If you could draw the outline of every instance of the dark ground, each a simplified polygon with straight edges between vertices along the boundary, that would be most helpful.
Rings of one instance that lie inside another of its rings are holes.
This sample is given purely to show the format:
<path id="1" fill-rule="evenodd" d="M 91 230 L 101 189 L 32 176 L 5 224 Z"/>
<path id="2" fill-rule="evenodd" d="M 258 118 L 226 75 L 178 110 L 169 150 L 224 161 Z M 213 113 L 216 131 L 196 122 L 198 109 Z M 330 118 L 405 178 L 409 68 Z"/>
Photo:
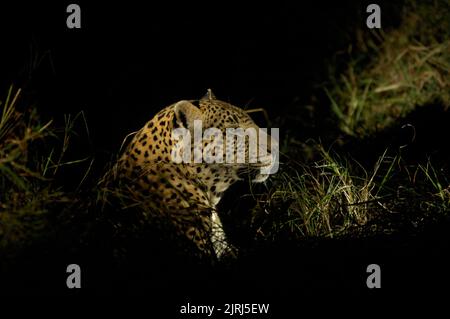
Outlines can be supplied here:
<path id="1" fill-rule="evenodd" d="M 58 4 L 18 3 L 0 8 L 1 70 L 0 88 L 6 89 L 11 83 L 24 88 L 24 96 L 35 103 L 43 117 L 61 121 L 63 114 L 84 111 L 89 125 L 91 145 L 82 136 L 71 151 L 76 155 L 94 154 L 97 158 L 95 172 L 100 172 L 111 153 L 116 152 L 124 136 L 139 127 L 162 107 L 180 99 L 197 98 L 211 87 L 219 98 L 242 106 L 263 107 L 275 118 L 295 101 L 307 102 L 316 86 L 326 81 L 327 63 L 336 51 L 345 49 L 351 39 L 348 34 L 356 24 L 362 24 L 367 3 L 314 1 L 295 5 L 261 4 L 256 7 L 242 5 L 205 5 L 162 3 L 157 6 L 126 3 L 120 4 L 78 2 L 82 9 L 82 30 L 68 30 L 65 26 L 65 9 L 68 2 Z M 67 249 L 67 243 L 76 233 L 51 243 L 39 244 L 13 262 L 14 267 L 3 272 L 0 294 L 140 294 L 154 296 L 175 306 L 191 301 L 205 304 L 214 302 L 273 303 L 273 315 L 302 305 L 301 296 L 325 297 L 362 296 L 370 298 L 387 293 L 395 297 L 403 295 L 433 295 L 450 284 L 449 263 L 446 256 L 450 242 L 449 222 L 441 225 L 432 224 L 421 233 L 407 232 L 394 236 L 353 240 L 322 240 L 300 243 L 288 241 L 270 245 L 261 244 L 236 264 L 217 269 L 190 267 L 178 259 L 161 262 L 165 255 L 159 248 L 146 246 L 147 242 L 129 241 L 130 257 L 118 266 L 112 259 L 110 243 L 102 237 L 102 229 L 96 233 L 97 240 L 82 249 Z M 83 270 L 83 290 L 69 291 L 65 286 L 65 266 L 70 263 L 79 263 Z M 376 263 L 382 267 L 382 290 L 371 291 L 365 287 L 367 264 Z M 394 25 L 401 2 L 393 4 L 382 1 L 384 26 Z M 65 176 L 66 184 L 69 189 L 72 181 Z M 79 177 L 74 171 L 72 178 Z"/>

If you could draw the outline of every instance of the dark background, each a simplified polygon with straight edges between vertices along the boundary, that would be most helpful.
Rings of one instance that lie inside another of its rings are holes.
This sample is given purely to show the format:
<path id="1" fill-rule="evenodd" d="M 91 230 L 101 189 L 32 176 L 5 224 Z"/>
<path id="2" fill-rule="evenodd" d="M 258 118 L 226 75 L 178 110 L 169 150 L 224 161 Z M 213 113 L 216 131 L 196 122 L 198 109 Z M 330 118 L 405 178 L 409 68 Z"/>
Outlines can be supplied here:
<path id="1" fill-rule="evenodd" d="M 8 5 L 2 4 L 0 11 L 2 49 L 0 63 L 2 74 L 0 86 L 4 91 L 12 83 L 24 88 L 31 100 L 38 104 L 40 112 L 56 120 L 63 114 L 85 111 L 97 150 L 115 148 L 125 135 L 138 128 L 163 107 L 178 100 L 200 98 L 210 87 L 219 98 L 241 106 L 265 107 L 271 116 L 275 116 L 294 101 L 308 101 L 314 87 L 326 81 L 327 64 L 339 50 L 346 50 L 350 43 L 354 28 L 365 24 L 367 2 L 338 1 L 317 1 L 285 4 L 281 3 L 224 3 L 197 4 L 189 2 L 174 3 L 166 1 L 147 3 L 77 2 L 81 7 L 82 29 L 70 29 L 66 28 L 66 1 L 58 4 L 26 2 L 18 2 Z M 396 19 L 400 2 L 393 4 L 383 2 L 383 22 L 386 26 L 398 23 Z"/>
<path id="2" fill-rule="evenodd" d="M 66 2 L 55 4 L 37 2 L 0 4 L 0 93 L 4 96 L 10 83 L 23 88 L 25 98 L 34 103 L 44 118 L 52 118 L 61 123 L 64 114 L 85 111 L 90 131 L 91 142 L 90 151 L 104 158 L 117 151 L 124 135 L 139 128 L 161 108 L 180 99 L 193 99 L 202 96 L 211 87 L 217 97 L 237 105 L 266 108 L 272 118 L 279 115 L 294 102 L 307 102 L 316 87 L 326 81 L 328 64 L 337 52 L 348 49 L 354 27 L 365 24 L 365 10 L 368 2 L 336 1 L 297 1 L 287 4 L 276 2 L 249 4 L 175 2 L 109 2 L 77 1 L 81 8 L 82 28 L 69 30 L 66 26 Z M 431 288 L 441 278 L 446 264 L 429 250 L 430 245 L 439 251 L 442 239 L 435 235 L 408 245 L 410 258 L 401 257 L 403 239 L 394 238 L 395 245 L 391 251 L 372 242 L 364 242 L 346 251 L 347 243 L 340 243 L 338 249 L 328 242 L 318 250 L 286 246 L 283 251 L 277 246 L 254 259 L 241 262 L 241 271 L 221 277 L 216 274 L 195 279 L 213 290 L 223 286 L 237 296 L 260 295 L 256 302 L 268 302 L 276 296 L 291 298 L 301 293 L 306 294 L 338 294 L 343 290 L 357 295 L 364 291 L 371 296 L 378 293 L 365 289 L 366 266 L 375 261 L 385 268 L 385 291 L 397 292 L 419 287 Z M 131 272 L 128 277 L 115 286 L 113 268 L 101 277 L 102 270 L 99 265 L 97 271 L 86 272 L 94 291 L 107 292 L 125 290 L 144 293 L 152 289 Z M 399 23 L 396 19 L 401 2 L 377 1 L 383 8 L 383 27 Z M 56 274 L 49 287 L 67 293 L 64 286 L 66 275 L 60 266 L 68 264 L 63 260 L 51 270 Z M 193 287 L 183 285 L 178 294 L 191 293 L 202 286 L 196 282 Z M 161 295 L 170 296 L 178 283 L 171 283 Z M 414 281 L 417 272 L 425 275 Z M 137 269 L 135 273 L 145 273 L 145 269 Z M 37 293 L 42 287 L 38 285 L 34 288 Z"/>

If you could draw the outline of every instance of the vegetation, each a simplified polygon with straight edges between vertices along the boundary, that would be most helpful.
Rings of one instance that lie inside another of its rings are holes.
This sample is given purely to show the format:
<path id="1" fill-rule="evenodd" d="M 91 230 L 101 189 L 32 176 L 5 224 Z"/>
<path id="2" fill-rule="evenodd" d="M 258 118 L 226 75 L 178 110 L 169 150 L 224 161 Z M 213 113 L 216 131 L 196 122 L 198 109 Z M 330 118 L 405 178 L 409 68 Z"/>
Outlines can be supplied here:
<path id="1" fill-rule="evenodd" d="M 440 218 L 448 218 L 450 210 L 450 192 L 448 158 L 444 155 L 431 155 L 435 150 L 427 149 L 425 144 L 416 146 L 416 153 L 429 156 L 412 156 L 406 151 L 414 142 L 416 130 L 407 120 L 407 116 L 419 109 L 438 109 L 447 114 L 450 103 L 450 5 L 443 1 L 429 1 L 418 4 L 412 1 L 406 1 L 402 9 L 400 26 L 394 28 L 377 30 L 357 29 L 354 36 L 356 45 L 350 45 L 345 54 L 336 56 L 330 65 L 330 80 L 318 89 L 325 91 L 326 101 L 315 96 L 312 106 L 301 106 L 295 121 L 302 123 L 308 121 L 315 124 L 313 133 L 321 130 L 329 132 L 323 142 L 301 140 L 294 131 L 288 131 L 284 138 L 282 149 L 285 163 L 281 166 L 281 172 L 273 177 L 268 191 L 258 195 L 253 194 L 257 202 L 253 214 L 255 231 L 267 238 L 349 237 L 388 234 L 408 228 L 416 232 L 426 224 Z M 392 145 L 392 134 L 398 128 L 408 128 L 414 131 L 403 144 Z M 279 127 L 286 126 L 286 115 L 278 120 Z M 329 104 L 327 111 L 317 112 L 324 108 L 316 103 Z M 441 140 L 439 136 L 427 135 L 428 139 Z M 333 66 L 343 64 L 347 65 L 342 70 Z M 381 139 L 381 147 L 376 148 L 374 144 L 379 143 Z M 437 148 L 445 149 L 445 145 L 438 145 Z M 426 128 L 431 129 L 433 125 L 427 124 Z M 325 114 L 325 119 L 318 118 Z"/>
<path id="2" fill-rule="evenodd" d="M 335 74 L 329 87 L 325 88 L 334 114 L 338 120 L 340 129 L 346 134 L 363 137 L 385 129 L 418 107 L 435 103 L 439 103 L 448 108 L 450 103 L 450 23 L 448 18 L 450 14 L 450 5 L 444 1 L 425 2 L 417 3 L 408 0 L 403 8 L 402 21 L 398 28 L 387 31 L 372 31 L 358 29 L 356 33 L 356 48 L 349 47 L 350 61 L 342 74 Z"/>
<path id="3" fill-rule="evenodd" d="M 297 238 L 338 237 L 355 237 L 388 234 L 402 230 L 409 227 L 415 231 L 422 228 L 424 224 L 448 216 L 450 209 L 450 186 L 448 175 L 439 170 L 429 161 L 424 164 L 410 165 L 398 155 L 389 157 L 387 150 L 379 157 L 371 170 L 367 170 L 354 160 L 343 158 L 324 149 L 319 143 L 317 148 L 322 159 L 308 164 L 292 163 L 288 165 L 274 178 L 268 192 L 254 196 L 258 199 L 254 212 L 254 219 L 257 232 L 267 238 L 275 239 L 281 237 Z"/>

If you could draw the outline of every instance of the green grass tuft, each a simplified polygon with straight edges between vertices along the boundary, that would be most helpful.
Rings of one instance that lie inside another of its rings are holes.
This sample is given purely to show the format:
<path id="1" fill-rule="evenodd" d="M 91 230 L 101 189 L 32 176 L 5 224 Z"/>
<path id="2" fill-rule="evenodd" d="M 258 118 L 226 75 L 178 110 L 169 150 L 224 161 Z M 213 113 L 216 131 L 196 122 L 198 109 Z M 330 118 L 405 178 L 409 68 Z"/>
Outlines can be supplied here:
<path id="1" fill-rule="evenodd" d="M 337 119 L 339 128 L 345 133 L 352 136 L 364 137 L 390 127 L 396 120 L 405 116 L 417 107 L 435 103 L 440 103 L 448 108 L 450 103 L 450 5 L 444 1 L 429 1 L 418 4 L 408 0 L 404 6 L 400 28 L 384 31 L 373 31 L 366 29 L 357 30 L 358 45 L 348 48 L 351 59 L 343 73 L 334 75 L 329 86 L 325 89 L 331 105 L 331 109 Z"/>

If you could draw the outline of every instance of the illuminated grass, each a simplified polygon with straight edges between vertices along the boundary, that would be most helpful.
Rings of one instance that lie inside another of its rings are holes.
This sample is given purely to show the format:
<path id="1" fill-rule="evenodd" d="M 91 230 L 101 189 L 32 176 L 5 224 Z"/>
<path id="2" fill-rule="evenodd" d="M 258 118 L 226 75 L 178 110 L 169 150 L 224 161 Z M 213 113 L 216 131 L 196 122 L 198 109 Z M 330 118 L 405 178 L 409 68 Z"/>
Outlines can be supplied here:
<path id="1" fill-rule="evenodd" d="M 257 202 L 253 212 L 253 227 L 256 233 L 272 240 L 285 236 L 292 239 L 349 236 L 369 236 L 394 232 L 410 223 L 422 224 L 450 214 L 450 182 L 444 172 L 439 172 L 429 161 L 423 165 L 419 164 L 408 164 L 399 156 L 389 156 L 387 151 L 381 154 L 372 168 L 367 170 L 354 160 L 349 160 L 325 150 L 319 143 L 317 149 L 322 159 L 307 165 L 291 162 L 282 168 L 278 175 L 274 176 L 267 193 L 253 195 Z"/>
<path id="2" fill-rule="evenodd" d="M 417 107 L 434 103 L 438 103 L 448 108 L 450 103 L 450 6 L 446 1 L 425 2 L 418 5 L 408 0 L 403 9 L 402 21 L 399 28 L 387 31 L 372 31 L 365 29 L 357 30 L 358 46 L 349 50 L 351 59 L 344 73 L 335 76 L 326 90 L 332 110 L 338 121 L 339 128 L 348 135 L 362 137 L 373 134 L 390 126 L 398 119 L 405 116 Z M 368 61 L 367 56 L 372 57 Z"/>

